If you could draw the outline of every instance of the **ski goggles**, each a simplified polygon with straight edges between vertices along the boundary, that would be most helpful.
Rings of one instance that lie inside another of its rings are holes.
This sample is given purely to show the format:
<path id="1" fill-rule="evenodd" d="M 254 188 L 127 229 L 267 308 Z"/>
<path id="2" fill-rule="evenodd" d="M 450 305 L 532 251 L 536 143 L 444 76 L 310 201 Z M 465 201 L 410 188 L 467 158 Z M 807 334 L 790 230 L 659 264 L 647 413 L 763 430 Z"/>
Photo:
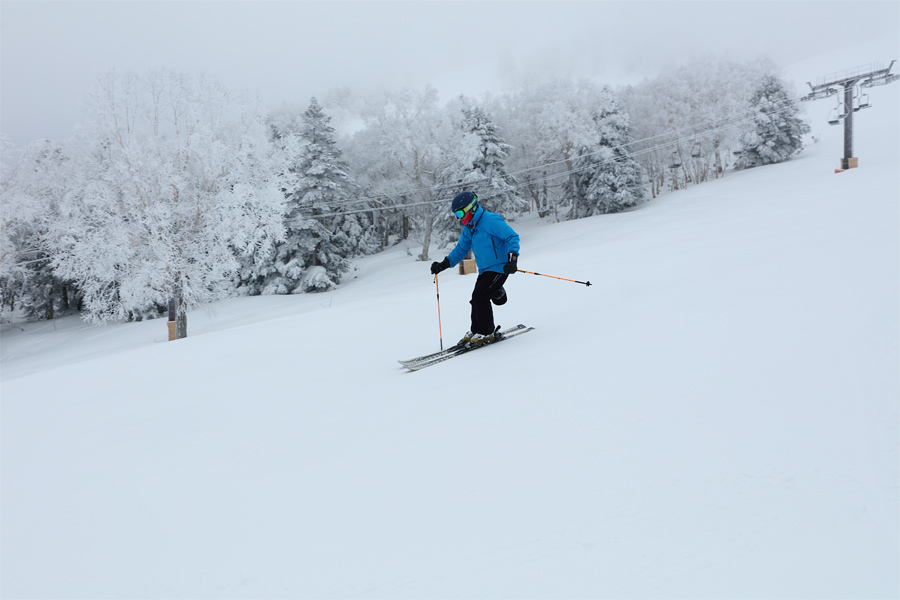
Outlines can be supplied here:
<path id="1" fill-rule="evenodd" d="M 475 197 L 470 204 L 463 208 L 459 210 L 453 211 L 457 219 L 461 219 L 470 211 L 477 207 L 477 197 Z"/>

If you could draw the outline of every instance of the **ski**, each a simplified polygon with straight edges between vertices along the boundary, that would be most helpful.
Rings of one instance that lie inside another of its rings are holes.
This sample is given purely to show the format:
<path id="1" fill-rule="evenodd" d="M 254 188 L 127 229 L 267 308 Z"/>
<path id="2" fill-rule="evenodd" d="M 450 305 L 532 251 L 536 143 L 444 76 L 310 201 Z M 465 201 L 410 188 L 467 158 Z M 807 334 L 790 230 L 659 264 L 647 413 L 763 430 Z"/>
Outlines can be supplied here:
<path id="1" fill-rule="evenodd" d="M 443 350 L 430 354 L 406 360 L 397 361 L 404 366 L 424 362 L 429 362 L 440 357 L 452 354 L 464 348 L 464 345 L 457 344 Z M 524 325 L 520 325 L 500 331 L 500 335 L 506 335 L 525 327 Z"/>
<path id="2" fill-rule="evenodd" d="M 397 361 L 404 366 L 421 362 L 426 362 L 444 355 L 450 354 L 457 350 L 461 349 L 461 345 L 457 344 L 434 353 L 406 360 Z"/>
<path id="3" fill-rule="evenodd" d="M 521 324 L 499 332 L 500 337 L 481 346 L 455 346 L 440 352 L 407 361 L 398 361 L 405 367 L 411 371 L 416 371 L 445 361 L 462 354 L 501 342 L 505 340 L 535 329 Z"/>

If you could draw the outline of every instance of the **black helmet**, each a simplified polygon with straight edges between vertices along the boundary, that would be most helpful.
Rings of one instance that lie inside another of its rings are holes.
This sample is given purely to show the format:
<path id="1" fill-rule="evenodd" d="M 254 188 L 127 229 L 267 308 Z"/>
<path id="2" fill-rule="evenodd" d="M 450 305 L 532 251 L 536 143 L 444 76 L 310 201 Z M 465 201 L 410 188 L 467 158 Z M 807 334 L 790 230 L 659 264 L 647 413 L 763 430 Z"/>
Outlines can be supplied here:
<path id="1" fill-rule="evenodd" d="M 472 192 L 467 191 L 459 194 L 452 200 L 451 210 L 458 219 L 462 219 L 469 213 L 474 213 L 478 207 L 476 194 Z"/>

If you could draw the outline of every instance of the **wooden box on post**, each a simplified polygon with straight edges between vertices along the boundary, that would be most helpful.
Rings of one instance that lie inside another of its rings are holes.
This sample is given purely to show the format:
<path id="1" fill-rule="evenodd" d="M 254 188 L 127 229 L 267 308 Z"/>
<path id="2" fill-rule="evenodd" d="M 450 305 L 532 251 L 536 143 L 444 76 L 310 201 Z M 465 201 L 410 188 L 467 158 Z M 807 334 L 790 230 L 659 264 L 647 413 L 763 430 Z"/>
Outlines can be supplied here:
<path id="1" fill-rule="evenodd" d="M 464 275 L 477 272 L 477 265 L 475 259 L 465 259 L 459 263 L 459 274 Z"/>
<path id="2" fill-rule="evenodd" d="M 176 307 L 174 298 L 170 298 L 168 302 L 168 340 L 172 341 L 176 340 L 177 333 L 176 322 Z"/>
<path id="3" fill-rule="evenodd" d="M 460 275 L 464 275 L 477 272 L 477 267 L 473 252 L 470 250 L 464 259 L 459 263 L 458 267 Z"/>

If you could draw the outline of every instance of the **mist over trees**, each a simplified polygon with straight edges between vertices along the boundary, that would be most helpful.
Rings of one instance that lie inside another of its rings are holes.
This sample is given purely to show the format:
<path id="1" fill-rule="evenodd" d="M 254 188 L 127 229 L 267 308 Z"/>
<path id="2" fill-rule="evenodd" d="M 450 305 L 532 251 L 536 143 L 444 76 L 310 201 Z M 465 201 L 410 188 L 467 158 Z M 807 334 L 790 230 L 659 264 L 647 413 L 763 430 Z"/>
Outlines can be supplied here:
<path id="1" fill-rule="evenodd" d="M 442 103 L 433 86 L 366 97 L 344 87 L 318 99 L 300 100 L 302 108 L 269 112 L 253 98 L 234 94 L 212 79 L 171 71 L 105 74 L 90 97 L 77 137 L 59 142 L 39 140 L 18 152 L 4 141 L 0 201 L 0 294 L 3 318 L 49 319 L 76 310 L 91 322 L 161 316 L 170 299 L 176 300 L 179 337 L 186 335 L 186 310 L 230 295 L 285 294 L 326 291 L 338 285 L 354 259 L 405 241 L 422 250 L 415 258 L 425 262 L 458 239 L 459 228 L 449 211 L 449 200 L 461 190 L 476 191 L 484 207 L 513 220 L 528 213 L 552 222 L 630 210 L 657 196 L 726 175 L 728 170 L 781 162 L 802 149 L 801 136 L 809 130 L 770 62 L 697 61 L 637 85 L 616 89 L 589 81 L 556 80 L 529 84 L 504 94 L 477 99 L 459 96 Z"/>
<path id="2" fill-rule="evenodd" d="M 646 172 L 652 198 L 664 191 L 672 191 L 722 176 L 734 162 L 734 151 L 742 147 L 738 139 L 751 118 L 749 103 L 762 79 L 777 72 L 775 65 L 767 60 L 748 62 L 718 61 L 695 61 L 662 74 L 658 77 L 621 90 L 620 100 L 632 123 L 631 135 L 637 142 L 629 146 Z"/>

